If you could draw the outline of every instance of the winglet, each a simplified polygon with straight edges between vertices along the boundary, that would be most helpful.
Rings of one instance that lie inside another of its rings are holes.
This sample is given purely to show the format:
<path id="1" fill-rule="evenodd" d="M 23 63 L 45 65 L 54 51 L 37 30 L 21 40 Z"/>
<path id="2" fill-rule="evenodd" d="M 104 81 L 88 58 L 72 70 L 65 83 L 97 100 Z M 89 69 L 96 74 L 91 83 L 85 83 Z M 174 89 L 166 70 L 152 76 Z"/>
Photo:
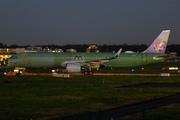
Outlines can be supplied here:
<path id="1" fill-rule="evenodd" d="M 122 47 L 115 55 L 113 58 L 115 58 L 119 57 L 120 54 L 122 50 Z"/>

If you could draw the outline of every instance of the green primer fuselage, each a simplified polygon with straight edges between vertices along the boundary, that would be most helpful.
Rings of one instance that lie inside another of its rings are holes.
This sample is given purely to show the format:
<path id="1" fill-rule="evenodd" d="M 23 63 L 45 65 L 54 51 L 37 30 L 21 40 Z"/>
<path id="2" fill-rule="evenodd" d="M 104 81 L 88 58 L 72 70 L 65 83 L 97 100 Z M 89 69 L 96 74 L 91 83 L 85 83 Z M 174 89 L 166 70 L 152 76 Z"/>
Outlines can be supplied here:
<path id="1" fill-rule="evenodd" d="M 65 52 L 61 53 L 20 53 L 13 55 L 13 57 L 8 59 L 8 66 L 19 67 L 23 67 L 27 68 L 29 67 L 34 68 L 43 67 L 43 68 L 50 67 L 54 67 L 56 68 L 61 67 L 65 67 L 63 63 L 69 62 L 70 63 L 74 61 L 74 62 L 83 61 L 88 61 L 104 59 L 112 58 L 115 54 L 115 53 L 106 52 L 94 53 L 77 52 L 77 53 L 68 52 Z M 149 53 L 120 53 L 119 57 L 115 59 L 110 60 L 109 62 L 103 63 L 101 63 L 107 67 L 127 67 L 144 65 L 153 63 L 158 62 L 164 60 L 163 58 L 161 59 L 157 59 L 154 57 L 159 56 L 164 56 L 167 54 Z M 99 64 L 95 64 L 94 66 L 100 67 L 99 66 Z M 92 68 L 93 68 L 93 64 L 92 66 L 91 64 Z"/>

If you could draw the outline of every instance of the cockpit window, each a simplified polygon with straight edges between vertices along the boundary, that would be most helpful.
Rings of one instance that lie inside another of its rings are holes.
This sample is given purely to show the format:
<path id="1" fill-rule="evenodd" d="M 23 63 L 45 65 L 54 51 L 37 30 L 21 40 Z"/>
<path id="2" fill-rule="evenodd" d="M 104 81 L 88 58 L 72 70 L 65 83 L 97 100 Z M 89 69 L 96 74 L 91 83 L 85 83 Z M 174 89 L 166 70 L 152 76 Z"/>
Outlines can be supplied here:
<path id="1" fill-rule="evenodd" d="M 17 59 L 17 56 L 11 56 L 10 59 Z"/>

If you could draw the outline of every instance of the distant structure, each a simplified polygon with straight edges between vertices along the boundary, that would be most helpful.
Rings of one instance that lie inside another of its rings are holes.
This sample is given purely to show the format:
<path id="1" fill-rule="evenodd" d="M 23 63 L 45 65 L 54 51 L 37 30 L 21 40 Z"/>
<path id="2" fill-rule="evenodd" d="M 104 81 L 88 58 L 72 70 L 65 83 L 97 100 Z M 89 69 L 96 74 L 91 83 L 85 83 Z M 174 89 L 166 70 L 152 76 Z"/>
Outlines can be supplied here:
<path id="1" fill-rule="evenodd" d="M 72 49 L 67 49 L 66 52 L 77 52 L 77 50 L 70 48 Z"/>
<path id="2" fill-rule="evenodd" d="M 86 52 L 99 52 L 99 48 L 95 45 L 90 45 L 86 50 Z"/>
<path id="3" fill-rule="evenodd" d="M 25 52 L 25 48 L 0 48 L 0 54 L 14 54 L 18 53 Z"/>
<path id="4" fill-rule="evenodd" d="M 62 49 L 56 48 L 54 52 L 64 52 Z"/>
<path id="5" fill-rule="evenodd" d="M 57 48 L 54 50 L 51 49 L 47 47 L 45 48 L 44 48 L 42 52 L 65 52 L 61 49 Z"/>
<path id="6" fill-rule="evenodd" d="M 51 51 L 50 48 L 47 47 L 43 49 L 43 52 L 50 52 Z"/>
<path id="7" fill-rule="evenodd" d="M 42 47 L 27 47 L 26 51 L 24 52 L 42 52 Z"/>
<path id="8" fill-rule="evenodd" d="M 13 55 L 9 54 L 8 55 L 6 54 L 2 55 L 1 53 L 0 58 L 0 62 L 2 62 L 7 59 L 11 57 Z"/>
<path id="9" fill-rule="evenodd" d="M 9 58 L 14 54 L 18 53 L 25 52 L 25 48 L 0 48 L 0 60 L 1 62 Z"/>
<path id="10" fill-rule="evenodd" d="M 177 56 L 177 52 L 168 52 L 172 55 L 173 55 Z"/>
<path id="11" fill-rule="evenodd" d="M 0 48 L 0 64 L 4 62 L 3 61 L 11 57 L 13 54 L 25 52 L 65 52 L 61 49 L 57 48 L 53 50 L 47 47 L 43 49 L 42 47 L 27 47 L 26 49 L 24 48 Z M 76 50 L 74 49 L 68 49 L 65 51 L 70 52 L 76 52 Z"/>
<path id="12" fill-rule="evenodd" d="M 126 51 L 123 53 L 134 53 L 134 51 Z"/>

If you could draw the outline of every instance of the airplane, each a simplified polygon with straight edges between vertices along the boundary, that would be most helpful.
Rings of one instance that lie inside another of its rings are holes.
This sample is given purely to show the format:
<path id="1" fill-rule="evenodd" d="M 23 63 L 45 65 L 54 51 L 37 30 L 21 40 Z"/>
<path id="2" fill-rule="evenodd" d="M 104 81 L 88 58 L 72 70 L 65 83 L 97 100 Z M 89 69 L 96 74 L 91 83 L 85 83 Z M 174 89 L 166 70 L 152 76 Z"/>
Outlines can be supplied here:
<path id="1" fill-rule="evenodd" d="M 93 73 L 92 69 L 97 69 L 105 67 L 131 67 L 145 65 L 161 61 L 172 58 L 173 56 L 165 53 L 166 48 L 170 32 L 170 30 L 163 30 L 160 34 L 154 41 L 144 52 L 138 53 L 121 53 L 121 48 L 116 54 L 109 52 L 100 52 L 96 53 L 80 52 L 73 53 L 69 52 L 55 53 L 45 53 L 41 52 L 37 53 L 19 53 L 15 54 L 8 59 L 4 62 L 7 66 L 11 67 L 15 67 L 15 69 L 19 69 L 21 71 L 25 69 L 26 68 L 64 68 L 66 72 L 71 73 L 80 73 L 83 69 L 84 71 L 84 75 L 93 75 Z M 21 73 L 17 73 L 18 75 Z"/>

